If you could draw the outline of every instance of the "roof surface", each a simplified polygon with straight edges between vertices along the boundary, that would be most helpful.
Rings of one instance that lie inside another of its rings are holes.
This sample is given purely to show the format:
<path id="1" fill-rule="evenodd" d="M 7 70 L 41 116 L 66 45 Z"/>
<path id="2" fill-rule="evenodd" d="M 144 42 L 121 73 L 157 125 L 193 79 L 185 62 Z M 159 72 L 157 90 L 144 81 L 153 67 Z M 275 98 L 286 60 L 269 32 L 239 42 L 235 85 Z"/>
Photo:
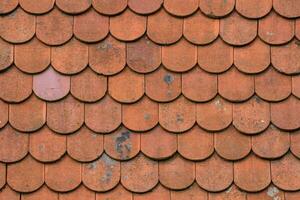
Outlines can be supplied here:
<path id="1" fill-rule="evenodd" d="M 300 14 L 300 0 L 114 0 L 1 0 L 0 8 L 0 200 L 145 200 L 149 199 L 162 200 L 300 200 Z"/>

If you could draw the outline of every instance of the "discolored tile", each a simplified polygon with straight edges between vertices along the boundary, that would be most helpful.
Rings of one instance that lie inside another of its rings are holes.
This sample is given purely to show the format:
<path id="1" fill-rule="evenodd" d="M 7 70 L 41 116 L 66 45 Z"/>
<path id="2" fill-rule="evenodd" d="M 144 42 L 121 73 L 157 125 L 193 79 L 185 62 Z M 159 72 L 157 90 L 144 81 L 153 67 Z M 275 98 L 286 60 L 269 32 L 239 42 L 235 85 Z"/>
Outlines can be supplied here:
<path id="1" fill-rule="evenodd" d="M 223 17 L 228 14 L 234 9 L 235 1 L 233 0 L 224 1 L 220 0 L 200 0 L 199 2 L 199 6 L 202 12 L 206 14 L 208 16 L 214 18 L 219 17 Z"/>
<path id="2" fill-rule="evenodd" d="M 73 191 L 68 193 L 60 193 L 59 196 L 59 200 L 72 200 L 76 199 L 89 200 L 95 200 L 95 192 L 94 192 L 83 186 L 80 186 L 80 187 Z"/>
<path id="3" fill-rule="evenodd" d="M 0 4 L 0 12 L 1 14 L 5 14 L 10 12 L 15 9 L 18 5 L 18 0 L 9 0 L 4 1 L 1 1 Z"/>
<path id="4" fill-rule="evenodd" d="M 250 18 L 254 18 L 254 19 L 263 17 L 269 13 L 271 11 L 272 7 L 272 0 L 236 0 L 236 3 L 235 8 L 239 13 L 245 17 Z"/>
<path id="5" fill-rule="evenodd" d="M 126 8 L 127 4 L 127 0 L 92 0 L 92 4 L 95 9 L 100 13 L 107 15 L 113 15 L 118 14 L 124 10 Z"/>
<path id="6" fill-rule="evenodd" d="M 271 184 L 269 187 L 264 190 L 260 192 L 250 193 L 247 194 L 247 200 L 256 200 L 258 199 L 263 200 L 267 200 L 280 199 L 284 200 L 287 199 L 283 196 L 285 196 L 285 193 L 281 190 L 279 189 L 275 186 Z"/>
<path id="7" fill-rule="evenodd" d="M 279 0 L 274 0 L 273 3 L 273 8 L 280 14 L 285 17 L 291 18 L 298 17 L 300 16 L 300 6 L 297 0 L 288 0 L 284 2 L 283 2 Z"/>
<path id="8" fill-rule="evenodd" d="M 57 6 L 62 10 L 67 13 L 72 14 L 76 14 L 81 13 L 87 10 L 91 5 L 91 1 L 89 0 L 56 0 L 56 6 Z"/>
<path id="9" fill-rule="evenodd" d="M 55 1 L 56 0 L 19 0 L 19 3 L 22 8 L 28 12 L 34 14 L 42 14 L 47 12 L 53 8 Z"/>
<path id="10" fill-rule="evenodd" d="M 22 194 L 21 199 L 22 200 L 41 200 L 39 199 L 48 200 L 58 200 L 58 194 L 50 190 L 47 186 L 43 186 L 43 187 L 38 190 L 38 191 L 31 193 L 26 194 Z"/>
<path id="11" fill-rule="evenodd" d="M 14 59 L 14 49 L 13 45 L 12 45 L 5 41 L 0 38 L 0 53 L 1 51 L 0 60 L 0 71 L 1 71 L 9 67 L 13 63 Z"/>
<path id="12" fill-rule="evenodd" d="M 165 0 L 164 3 L 164 8 L 169 12 L 172 14 L 179 16 L 186 16 L 191 14 L 197 10 L 199 5 L 198 4 L 199 1 L 197 0 Z"/>
<path id="13" fill-rule="evenodd" d="M 118 200 L 121 196 L 123 200 L 133 200 L 132 193 L 128 191 L 120 184 L 112 190 L 108 192 L 104 193 L 96 193 L 96 200 L 100 200 L 104 199 L 111 200 Z"/>
<path id="14" fill-rule="evenodd" d="M 156 11 L 160 8 L 163 3 L 163 0 L 154 0 L 150 1 L 146 0 L 128 0 L 128 4 L 129 8 L 136 12 L 136 13 L 143 14 L 150 14 Z"/>

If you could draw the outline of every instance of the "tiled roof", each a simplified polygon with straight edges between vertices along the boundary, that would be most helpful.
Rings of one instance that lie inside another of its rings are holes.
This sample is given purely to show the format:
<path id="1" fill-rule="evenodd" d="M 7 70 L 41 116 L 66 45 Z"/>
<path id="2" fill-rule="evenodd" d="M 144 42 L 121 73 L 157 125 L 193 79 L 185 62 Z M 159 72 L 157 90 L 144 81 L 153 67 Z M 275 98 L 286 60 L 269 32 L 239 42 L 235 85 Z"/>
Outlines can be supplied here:
<path id="1" fill-rule="evenodd" d="M 294 0 L 1 0 L 0 5 L 0 200 L 145 200 L 149 199 L 164 200 L 300 200 L 300 0 Z"/>

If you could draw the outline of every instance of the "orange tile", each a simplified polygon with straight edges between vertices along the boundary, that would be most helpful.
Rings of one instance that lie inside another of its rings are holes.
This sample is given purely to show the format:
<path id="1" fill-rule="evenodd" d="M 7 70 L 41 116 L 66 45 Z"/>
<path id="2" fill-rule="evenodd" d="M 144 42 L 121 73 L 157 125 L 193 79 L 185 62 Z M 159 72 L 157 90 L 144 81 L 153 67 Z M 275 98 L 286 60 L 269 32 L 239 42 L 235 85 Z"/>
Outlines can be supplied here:
<path id="1" fill-rule="evenodd" d="M 85 162 L 94 160 L 99 157 L 102 154 L 103 150 L 103 135 L 97 134 L 93 132 L 84 126 L 75 133 L 67 137 L 67 151 L 68 153 L 72 158 L 82 162 Z"/>
<path id="2" fill-rule="evenodd" d="M 0 40 L 0 49 L 1 53 L 0 66 L 0 71 L 5 69 L 9 67 L 13 63 L 14 57 L 14 49 L 13 45 L 12 45 L 5 41 L 1 39 Z"/>
<path id="3" fill-rule="evenodd" d="M 300 145 L 299 147 L 300 139 L 300 131 L 297 131 L 290 134 L 290 149 L 293 154 L 299 158 L 300 158 Z"/>
<path id="4" fill-rule="evenodd" d="M 94 42 L 99 41 L 105 38 L 107 35 L 109 31 L 109 18 L 98 13 L 93 9 L 90 9 L 90 10 L 84 13 L 85 14 L 78 15 L 74 17 L 74 35 L 79 39 L 86 42 Z"/>
<path id="5" fill-rule="evenodd" d="M 274 0 L 273 2 L 273 6 L 274 8 L 277 12 L 285 17 L 291 18 L 298 17 L 300 16 L 300 6 L 298 1 L 296 0 L 288 0 L 284 2 L 283 2 L 279 0 Z"/>
<path id="6" fill-rule="evenodd" d="M 44 182 L 44 165 L 40 163 L 35 160 L 30 156 L 27 156 L 25 159 L 20 162 L 15 163 L 13 164 L 9 164 L 7 167 L 7 182 L 15 191 L 22 192 L 32 192 L 36 190 L 40 187 L 41 187 Z"/>
<path id="7" fill-rule="evenodd" d="M 276 186 L 270 185 L 268 188 L 260 192 L 252 193 L 248 193 L 247 196 L 247 200 L 274 200 L 272 199 L 286 200 L 284 192 L 278 189 Z"/>
<path id="8" fill-rule="evenodd" d="M 38 190 L 38 191 L 31 193 L 26 194 L 22 194 L 21 199 L 22 200 L 41 200 L 39 199 L 48 200 L 58 200 L 58 194 L 50 190 L 47 186 L 43 186 L 43 187 Z"/>
<path id="9" fill-rule="evenodd" d="M 10 12 L 15 9 L 18 5 L 18 0 L 12 0 L 8 1 L 1 1 L 0 4 L 0 12 L 1 14 L 5 14 Z"/>
<path id="10" fill-rule="evenodd" d="M 295 200 L 299 199 L 300 195 L 300 194 L 299 190 L 298 192 L 286 192 L 285 195 L 285 199 L 288 200 Z"/>
<path id="11" fill-rule="evenodd" d="M 69 193 L 60 193 L 59 196 L 59 200 L 72 200 L 76 199 L 81 200 L 95 200 L 95 196 L 96 196 L 95 192 L 93 192 L 85 187 L 84 186 L 80 186 L 80 187 L 73 191 Z"/>
<path id="12" fill-rule="evenodd" d="M 71 133 L 79 129 L 82 125 L 84 121 L 84 105 L 80 102 L 75 99 L 70 95 L 64 99 L 60 101 L 56 102 L 47 103 L 47 124 L 49 128 L 56 132 L 63 134 L 66 134 Z"/>
<path id="13" fill-rule="evenodd" d="M 102 199 L 111 200 L 119 200 L 120 197 L 122 197 L 122 200 L 133 200 L 132 193 L 128 191 L 120 184 L 112 190 L 108 192 L 104 193 L 97 193 L 96 196 L 96 200 L 104 200 Z"/>
<path id="14" fill-rule="evenodd" d="M 214 18 L 218 17 L 222 17 L 228 14 L 234 9 L 235 1 L 233 0 L 224 1 L 220 0 L 200 0 L 199 2 L 199 6 L 202 12 L 209 16 L 210 17 Z"/>
<path id="15" fill-rule="evenodd" d="M 292 77 L 292 91 L 293 95 L 298 96 L 296 97 L 300 98 L 300 77 L 299 75 L 297 76 L 298 75 Z"/>
<path id="16" fill-rule="evenodd" d="M 19 0 L 19 3 L 22 8 L 28 12 L 34 14 L 42 14 L 47 12 L 53 8 L 55 1 L 56 0 Z"/>
<path id="17" fill-rule="evenodd" d="M 118 14 L 124 10 L 126 8 L 127 4 L 127 0 L 92 0 L 92 4 L 95 9 L 99 12 L 103 14 L 109 15 L 113 15 Z"/>
<path id="18" fill-rule="evenodd" d="M 5 188 L 1 190 L 0 195 L 0 200 L 20 200 L 20 194 L 11 189 L 7 184 Z"/>
<path id="19" fill-rule="evenodd" d="M 199 5 L 198 6 L 199 0 L 165 0 L 164 3 L 164 8 L 169 12 L 174 15 L 181 16 L 186 16 L 191 14 L 197 10 Z"/>
<path id="20" fill-rule="evenodd" d="M 8 120 L 8 113 L 9 115 L 8 108 L 8 104 L 7 104 L 1 100 L 0 101 L 0 128 L 4 127 L 7 124 Z"/>
<path id="21" fill-rule="evenodd" d="M 0 190 L 6 183 L 6 165 L 2 163 L 0 163 Z M 1 200 L 1 196 L 0 198 Z"/>
<path id="22" fill-rule="evenodd" d="M 113 188 L 119 183 L 121 170 L 120 172 L 120 162 L 114 160 L 109 157 L 104 153 L 99 159 L 90 163 L 83 164 L 82 173 L 82 180 L 84 185 L 90 189 L 96 191 L 100 192 L 107 191 Z"/>
<path id="23" fill-rule="evenodd" d="M 160 200 L 171 200 L 170 193 L 170 191 L 163 187 L 164 186 L 158 185 L 155 189 L 147 193 L 141 194 L 139 194 L 137 193 L 133 195 L 134 200 L 153 200 L 151 199 Z"/>
<path id="24" fill-rule="evenodd" d="M 195 182 L 193 185 L 185 190 L 178 191 L 172 190 L 171 193 L 171 199 L 174 200 L 208 200 L 208 193 L 204 190 L 199 187 Z"/>
<path id="25" fill-rule="evenodd" d="M 56 0 L 56 6 L 57 6 L 62 10 L 67 13 L 72 14 L 76 14 L 81 13 L 87 10 L 91 5 L 91 1 L 87 0 Z M 95 26 L 94 28 L 96 28 Z"/>
<path id="26" fill-rule="evenodd" d="M 65 14 L 57 9 L 53 9 L 49 14 L 37 16 L 37 20 L 36 35 L 39 39 L 48 45 L 60 45 L 66 42 L 72 37 L 73 31 L 73 17 Z"/>
<path id="27" fill-rule="evenodd" d="M 179 40 L 182 36 L 183 20 L 179 18 L 176 18 L 170 15 L 163 9 L 161 9 L 161 10 L 152 15 L 148 17 L 147 26 L 147 34 L 150 39 L 157 43 L 162 44 L 170 44 L 174 43 Z"/>
<path id="28" fill-rule="evenodd" d="M 272 0 L 236 0 L 236 3 L 235 8 L 239 13 L 245 17 L 250 18 L 259 18 L 263 17 L 269 13 L 271 11 L 272 7 Z"/>
<path id="29" fill-rule="evenodd" d="M 241 200 L 247 200 L 246 193 L 240 190 L 234 185 L 232 185 L 226 190 L 220 193 L 209 193 L 209 197 L 208 195 L 209 200 Z"/>
<path id="30" fill-rule="evenodd" d="M 298 40 L 300 40 L 300 21 L 298 18 L 295 22 L 295 35 Z"/>
<path id="31" fill-rule="evenodd" d="M 161 6 L 163 2 L 163 0 L 154 0 L 150 1 L 146 0 L 128 0 L 128 4 L 129 8 L 136 12 L 136 13 L 141 14 L 150 14 L 158 10 Z"/>

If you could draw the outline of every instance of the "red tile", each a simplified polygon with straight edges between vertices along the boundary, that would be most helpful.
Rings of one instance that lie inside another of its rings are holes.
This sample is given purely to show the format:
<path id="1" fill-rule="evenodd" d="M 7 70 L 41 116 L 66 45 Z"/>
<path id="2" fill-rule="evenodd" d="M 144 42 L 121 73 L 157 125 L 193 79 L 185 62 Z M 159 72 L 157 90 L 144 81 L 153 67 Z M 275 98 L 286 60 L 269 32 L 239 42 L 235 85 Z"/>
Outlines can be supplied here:
<path id="1" fill-rule="evenodd" d="M 300 40 L 300 21 L 298 18 L 295 22 L 295 35 L 298 40 Z"/>
<path id="2" fill-rule="evenodd" d="M 299 191 L 297 192 L 285 192 L 285 199 L 288 200 L 295 200 L 299 199 L 300 196 L 300 192 Z"/>
<path id="3" fill-rule="evenodd" d="M 0 130 L 0 161 L 8 163 L 11 162 L 15 162 L 20 160 L 25 157 L 28 152 L 29 137 L 28 134 L 23 134 L 15 130 L 9 125 L 7 125 L 7 126 Z"/>
<path id="4" fill-rule="evenodd" d="M 234 66 L 233 68 L 232 68 L 228 71 L 218 76 L 218 91 L 221 96 L 228 100 L 237 102 L 244 101 L 251 97 L 254 93 L 254 77 L 250 75 L 247 75 L 238 71 Z"/>
<path id="5" fill-rule="evenodd" d="M 141 150 L 145 155 L 149 157 L 157 160 L 161 159 L 165 159 L 171 156 L 176 152 L 177 148 L 177 137 L 175 134 L 167 132 L 159 126 L 158 126 L 153 129 L 147 132 L 141 134 Z"/>
<path id="6" fill-rule="evenodd" d="M 170 188 L 173 190 L 184 189 L 191 185 L 194 182 L 195 178 L 195 163 L 184 159 L 180 156 L 176 156 L 172 158 L 167 160 L 168 161 L 163 161 L 159 162 L 159 177 L 160 183 L 168 188 Z"/>
<path id="7" fill-rule="evenodd" d="M 12 45 L 5 41 L 1 39 L 0 40 L 0 49 L 1 53 L 0 66 L 0 71 L 5 69 L 9 67 L 13 62 L 14 58 L 14 49 L 13 45 Z"/>
<path id="8" fill-rule="evenodd" d="M 300 98 L 300 77 L 299 75 L 297 76 L 298 75 L 292 77 L 292 91 L 293 95 L 298 96 L 296 97 Z"/>
<path id="9" fill-rule="evenodd" d="M 9 115 L 8 108 L 8 104 L 7 104 L 1 100 L 0 101 L 0 128 L 4 127 L 7 124 L 8 120 L 8 113 Z"/>
<path id="10" fill-rule="evenodd" d="M 47 106 L 47 124 L 49 128 L 56 132 L 60 133 L 65 134 L 71 133 L 79 129 L 82 125 L 84 121 L 84 105 L 80 102 L 75 99 L 70 95 L 63 100 L 56 102 L 48 103 Z"/>
<path id="11" fill-rule="evenodd" d="M 283 1 L 278 0 L 274 0 L 273 2 L 273 6 L 276 11 L 280 14 L 285 17 L 291 18 L 298 17 L 300 16 L 300 6 L 298 1 L 296 0 L 287 0 L 283 2 Z"/>
<path id="12" fill-rule="evenodd" d="M 171 101 L 173 100 L 180 95 L 181 91 L 181 74 L 168 71 L 165 68 L 161 67 L 155 71 L 151 74 L 145 75 L 145 92 L 149 98 L 150 98 L 156 101 L 163 102 Z"/>
<path id="13" fill-rule="evenodd" d="M 119 183 L 120 177 L 120 162 L 114 160 L 109 157 L 105 154 L 103 154 L 99 159 L 91 163 L 87 163 L 83 165 L 82 174 L 82 180 L 84 185 L 90 189 L 96 191 L 100 192 L 107 191 L 113 188 Z"/>
<path id="14" fill-rule="evenodd" d="M 214 134 L 215 138 L 214 137 L 215 148 L 216 152 L 222 157 L 229 160 L 238 160 L 243 158 L 247 155 L 248 155 L 251 150 L 251 137 L 244 135 L 236 130 L 233 126 L 232 126 L 227 129 L 221 132 L 217 133 Z"/>
<path id="15" fill-rule="evenodd" d="M 201 68 L 208 72 L 214 73 L 218 73 L 223 72 L 230 68 L 233 63 L 233 48 L 225 43 L 220 39 L 218 39 L 212 43 L 208 45 L 202 46 L 198 46 L 198 63 Z"/>
<path id="16" fill-rule="evenodd" d="M 295 40 L 283 46 L 272 46 L 271 49 L 271 57 L 272 63 L 275 68 L 281 72 L 288 74 L 295 74 L 300 72 L 300 61 L 299 63 L 300 58 L 300 54 L 299 41 Z"/>
<path id="17" fill-rule="evenodd" d="M 99 157 L 102 154 L 103 150 L 103 135 L 97 134 L 93 132 L 84 126 L 79 130 L 75 133 L 67 137 L 67 151 L 68 153 L 72 158 L 82 162 L 85 162 L 94 160 Z"/>
<path id="18" fill-rule="evenodd" d="M 91 1 L 89 0 L 56 0 L 56 6 L 57 6 L 62 10 L 67 13 L 72 14 L 76 14 L 81 13 L 87 10 L 91 5 Z"/>
<path id="19" fill-rule="evenodd" d="M 292 86 L 292 81 L 291 77 L 280 73 L 272 67 L 271 66 L 268 70 L 256 76 L 255 77 L 255 90 L 258 95 L 262 98 L 268 101 L 278 101 L 282 100 L 286 98 L 291 94 Z"/>
<path id="20" fill-rule="evenodd" d="M 59 9 L 54 9 L 49 13 L 50 14 L 37 16 L 37 20 L 36 35 L 39 39 L 48 45 L 60 45 L 66 42 L 72 37 L 73 31 L 73 17 L 65 14 L 58 10 Z"/>
<path id="21" fill-rule="evenodd" d="M 268 43 L 273 44 L 283 44 L 291 40 L 294 36 L 294 21 L 292 20 L 286 19 L 280 16 L 274 12 L 271 12 L 268 16 L 260 20 L 259 21 L 258 34 L 262 40 L 263 40 Z"/>
<path id="22" fill-rule="evenodd" d="M 260 192 L 256 193 L 248 193 L 247 196 L 247 200 L 271 200 L 276 199 L 283 200 L 287 199 L 283 196 L 285 196 L 284 192 L 278 189 L 276 186 L 270 185 L 268 188 Z"/>
<path id="23" fill-rule="evenodd" d="M 5 14 L 10 12 L 15 9 L 18 5 L 18 0 L 11 0 L 7 1 L 1 1 L 0 4 L 0 12 L 1 14 Z M 1 197 L 0 199 L 2 200 Z"/>
<path id="24" fill-rule="evenodd" d="M 20 8 L 18 8 L 11 13 L 2 17 L 0 23 L 1 27 L 0 32 L 1 37 L 5 40 L 14 43 L 21 43 L 26 42 L 32 38 L 34 36 L 35 32 L 35 25 L 36 21 L 35 20 L 35 16 L 29 14 L 24 11 Z"/>
<path id="25" fill-rule="evenodd" d="M 252 137 L 252 149 L 254 153 L 263 158 L 274 159 L 274 158 L 278 158 L 282 156 L 289 150 L 290 144 L 290 134 L 286 132 L 281 131 L 273 126 L 272 124 L 267 130 L 260 134 Z"/>
<path id="26" fill-rule="evenodd" d="M 65 156 L 59 161 L 54 163 L 50 163 L 45 165 L 45 182 L 49 188 L 55 191 L 61 192 L 65 192 L 70 191 L 76 188 L 80 184 L 81 180 L 81 164 L 73 160 L 67 156 Z"/>
<path id="27" fill-rule="evenodd" d="M 271 120 L 275 125 L 281 129 L 288 130 L 295 130 L 299 128 L 300 126 L 300 120 L 299 122 L 300 114 L 299 112 L 300 108 L 300 101 L 294 97 L 292 96 L 288 98 L 288 99 L 278 103 L 272 103 L 271 106 Z"/>
<path id="28" fill-rule="evenodd" d="M 204 189 L 208 191 L 215 192 L 221 191 L 227 188 L 233 181 L 233 166 L 232 162 L 226 161 L 221 158 L 215 154 L 213 156 L 204 161 L 196 163 L 196 179 L 199 186 Z"/>
<path id="29" fill-rule="evenodd" d="M 184 39 L 181 39 L 180 41 L 175 44 L 168 46 L 163 46 L 162 49 L 162 64 L 168 69 L 172 71 L 179 72 L 184 72 L 189 70 L 195 66 L 197 62 L 197 47 L 194 45 L 188 42 Z"/>
<path id="30" fill-rule="evenodd" d="M 174 43 L 179 40 L 182 36 L 183 20 L 179 18 L 176 18 L 170 15 L 163 9 L 161 9 L 161 10 L 154 14 L 148 17 L 147 26 L 147 34 L 151 40 L 152 40 L 157 43 L 162 44 L 170 44 Z"/>
<path id="31" fill-rule="evenodd" d="M 74 35 L 79 39 L 86 42 L 94 42 L 99 41 L 105 38 L 107 35 L 109 31 L 109 18 L 98 13 L 93 9 L 90 9 L 90 10 L 84 13 L 85 14 L 78 15 L 74 17 Z"/>
<path id="32" fill-rule="evenodd" d="M 0 163 L 0 190 L 6 183 L 6 165 L 2 163 Z M 1 200 L 1 196 L 0 194 L 0 198 Z"/>
<path id="33" fill-rule="evenodd" d="M 300 177 L 300 164 L 299 160 L 290 153 L 278 160 L 271 161 L 271 167 L 272 181 L 275 185 L 281 189 L 289 191 L 295 191 L 300 189 L 300 181 L 299 183 Z"/>
<path id="34" fill-rule="evenodd" d="M 172 190 L 171 193 L 171 199 L 174 200 L 208 200 L 208 193 L 204 190 L 199 187 L 195 182 L 192 186 L 185 190 L 177 191 Z"/>
<path id="35" fill-rule="evenodd" d="M 239 13 L 245 17 L 250 18 L 259 18 L 263 17 L 269 13 L 271 11 L 272 7 L 272 0 L 236 0 L 236 3 L 235 8 Z"/>
<path id="36" fill-rule="evenodd" d="M 19 3 L 22 8 L 26 11 L 33 14 L 42 14 L 47 12 L 53 8 L 55 1 L 56 0 L 19 0 Z"/>
<path id="37" fill-rule="evenodd" d="M 216 39 L 219 33 L 219 20 L 215 19 L 212 19 L 205 16 L 199 11 L 190 17 L 184 19 L 184 22 L 183 33 L 186 39 L 193 43 L 200 45 L 207 44 L 211 42 Z"/>
<path id="38" fill-rule="evenodd" d="M 234 9 L 235 1 L 233 0 L 224 1 L 220 0 L 200 0 L 199 2 L 199 6 L 202 12 L 203 12 L 210 17 L 214 18 L 218 17 L 222 17 L 228 14 Z"/>
<path id="39" fill-rule="evenodd" d="M 119 200 L 120 197 L 122 197 L 122 200 L 133 200 L 132 193 L 128 191 L 120 184 L 112 190 L 108 192 L 104 193 L 96 193 L 96 200 L 104 200 L 102 199 L 111 200 Z"/>
<path id="40" fill-rule="evenodd" d="M 117 101 L 124 103 L 130 103 L 134 102 L 138 100 L 143 96 L 144 92 L 144 75 L 139 74 L 134 72 L 128 68 L 125 68 L 122 72 L 114 76 L 109 77 L 108 82 L 108 91 L 112 98 L 113 98 Z"/>
<path id="41" fill-rule="evenodd" d="M 41 200 L 39 199 L 48 200 L 58 200 L 58 194 L 50 190 L 47 186 L 43 186 L 43 187 L 38 190 L 38 191 L 31 193 L 26 194 L 22 194 L 21 200 Z"/>
<path id="42" fill-rule="evenodd" d="M 20 200 L 20 194 L 11 189 L 7 184 L 5 188 L 1 190 L 0 195 L 0 200 Z"/>
<path id="43" fill-rule="evenodd" d="M 241 200 L 247 200 L 246 193 L 240 190 L 234 185 L 232 185 L 226 190 L 221 193 L 209 193 L 209 197 L 208 195 L 209 200 Z"/>
<path id="44" fill-rule="evenodd" d="M 133 10 L 135 12 L 141 14 L 150 14 L 158 10 L 161 6 L 163 2 L 163 0 L 154 0 L 150 1 L 146 0 L 128 0 L 128 4 L 129 8 Z"/>
<path id="45" fill-rule="evenodd" d="M 127 58 L 126 58 L 128 66 L 133 70 L 140 73 L 146 73 L 151 72 L 158 68 L 161 63 L 161 46 L 157 45 L 150 40 L 147 36 L 146 36 L 134 42 L 128 43 L 126 44 L 127 48 L 126 50 Z"/>
<path id="46" fill-rule="evenodd" d="M 195 124 L 196 118 L 196 107 L 194 103 L 190 101 L 183 97 L 181 97 L 169 103 L 163 103 L 159 104 L 159 121 L 161 126 L 169 131 L 174 132 L 183 132 L 189 129 Z"/>
<path id="47" fill-rule="evenodd" d="M 143 194 L 139 194 L 137 193 L 133 195 L 134 199 L 135 200 L 153 200 L 151 199 L 160 200 L 171 200 L 170 193 L 170 191 L 163 187 L 164 186 L 158 185 L 155 189 L 149 192 Z"/>
<path id="48" fill-rule="evenodd" d="M 61 73 L 69 75 L 70 74 L 74 74 L 79 72 L 83 70 L 88 64 L 88 46 L 75 39 L 72 39 L 67 43 L 61 46 L 53 47 L 52 46 L 51 53 L 51 63 L 53 67 L 54 68 Z"/>
<path id="49" fill-rule="evenodd" d="M 109 15 L 113 15 L 117 14 L 121 12 L 126 8 L 127 4 L 127 0 L 92 0 L 92 4 L 95 9 L 99 12 L 103 14 Z"/>
<path id="50" fill-rule="evenodd" d="M 120 128 L 119 128 L 115 131 L 113 133 L 107 134 L 104 136 L 104 148 L 106 153 L 110 156 L 115 159 L 122 160 L 126 160 L 130 159 L 134 157 L 139 153 L 140 149 L 140 134 L 135 132 L 131 132 L 131 131 L 121 126 Z"/>
<path id="51" fill-rule="evenodd" d="M 203 130 L 197 126 L 194 126 L 193 128 L 185 133 L 178 135 L 178 152 L 185 158 L 191 160 L 203 160 L 209 157 L 214 151 L 214 140 L 213 133 L 210 133 Z"/>
<path id="52" fill-rule="evenodd" d="M 115 74 L 121 71 L 124 67 L 126 63 L 126 55 L 125 44 L 117 40 L 110 36 L 103 41 L 97 44 L 91 45 L 89 47 L 89 62 L 90 66 L 95 72 L 106 75 L 110 75 Z"/>
<path id="53" fill-rule="evenodd" d="M 91 129 L 96 132 L 103 133 L 107 133 L 112 131 L 116 129 L 121 123 L 121 105 L 113 100 L 112 98 L 107 95 L 97 103 L 89 104 L 85 104 L 85 124 Z"/>
<path id="54" fill-rule="evenodd" d="M 300 131 L 297 131 L 290 134 L 290 149 L 293 154 L 299 158 L 300 158 L 300 145 L 299 147 L 300 139 Z"/>
<path id="55" fill-rule="evenodd" d="M 59 200 L 72 200 L 76 199 L 83 200 L 95 200 L 95 196 L 96 196 L 95 192 L 92 191 L 83 186 L 80 186 L 80 187 L 73 191 L 69 193 L 60 193 L 59 196 Z"/>
<path id="56" fill-rule="evenodd" d="M 212 131 L 219 131 L 226 128 L 227 127 L 231 124 L 232 120 L 232 104 L 221 98 L 221 97 L 217 96 L 216 98 L 211 101 L 205 103 L 201 103 L 197 104 L 197 122 L 199 126 L 207 130 Z"/>
<path id="57" fill-rule="evenodd" d="M 237 68 L 241 71 L 246 73 L 250 73 L 252 74 L 261 72 L 267 68 L 270 64 L 270 46 L 266 44 L 259 39 L 256 39 L 250 44 L 246 46 L 234 48 L 234 63 Z"/>
<path id="58" fill-rule="evenodd" d="M 40 163 L 35 160 L 30 156 L 27 156 L 25 159 L 20 162 L 15 163 L 7 166 L 7 182 L 11 188 L 12 187 L 15 191 L 22 192 L 31 192 L 36 190 L 40 187 L 41 187 L 44 182 L 44 165 Z"/>
<path id="59" fill-rule="evenodd" d="M 199 0 L 165 0 L 164 3 L 164 8 L 169 12 L 174 15 L 181 16 L 186 16 L 191 14 L 197 10 L 199 5 L 198 6 Z"/>
<path id="60" fill-rule="evenodd" d="M 0 74 L 0 89 L 1 87 L 0 94 L 0 98 L 5 101 L 12 102 L 20 102 L 24 100 L 30 96 L 32 92 L 32 76 L 24 73 L 19 70 L 14 66 Z"/>

